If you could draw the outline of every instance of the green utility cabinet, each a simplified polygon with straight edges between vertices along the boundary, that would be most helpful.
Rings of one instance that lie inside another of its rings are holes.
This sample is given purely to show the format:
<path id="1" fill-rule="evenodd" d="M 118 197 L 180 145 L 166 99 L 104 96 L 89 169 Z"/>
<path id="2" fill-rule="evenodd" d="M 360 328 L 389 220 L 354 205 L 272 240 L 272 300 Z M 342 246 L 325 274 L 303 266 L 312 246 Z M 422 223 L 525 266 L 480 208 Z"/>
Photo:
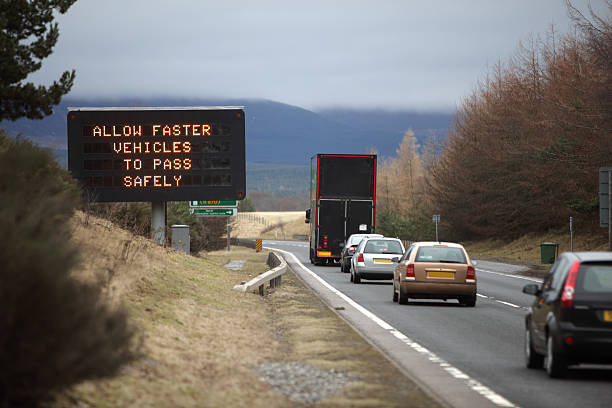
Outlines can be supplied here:
<path id="1" fill-rule="evenodd" d="M 540 244 L 541 252 L 541 264 L 553 264 L 558 255 L 559 244 L 551 242 L 545 242 Z"/>

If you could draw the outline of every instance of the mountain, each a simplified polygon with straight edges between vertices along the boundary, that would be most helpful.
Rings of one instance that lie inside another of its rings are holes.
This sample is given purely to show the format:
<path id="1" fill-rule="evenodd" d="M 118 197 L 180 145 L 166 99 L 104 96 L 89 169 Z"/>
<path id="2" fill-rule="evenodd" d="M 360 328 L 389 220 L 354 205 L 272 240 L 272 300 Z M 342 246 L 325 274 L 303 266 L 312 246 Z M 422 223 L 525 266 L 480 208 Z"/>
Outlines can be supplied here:
<path id="1" fill-rule="evenodd" d="M 406 111 L 389 112 L 374 110 L 326 110 L 315 112 L 294 106 L 266 100 L 227 100 L 166 98 L 162 99 L 140 99 L 128 98 L 112 100 L 90 100 L 66 98 L 54 110 L 53 114 L 42 120 L 21 119 L 14 122 L 0 122 L 0 128 L 5 128 L 10 135 L 21 133 L 26 137 L 40 144 L 54 148 L 65 154 L 66 144 L 66 121 L 67 107 L 136 106 L 210 106 L 229 105 L 245 107 L 246 130 L 246 162 L 308 165 L 310 157 L 317 153 L 366 153 L 369 148 L 375 148 L 381 156 L 393 156 L 405 131 L 412 128 L 421 143 L 430 135 L 444 136 L 452 118 L 450 113 L 422 113 Z"/>

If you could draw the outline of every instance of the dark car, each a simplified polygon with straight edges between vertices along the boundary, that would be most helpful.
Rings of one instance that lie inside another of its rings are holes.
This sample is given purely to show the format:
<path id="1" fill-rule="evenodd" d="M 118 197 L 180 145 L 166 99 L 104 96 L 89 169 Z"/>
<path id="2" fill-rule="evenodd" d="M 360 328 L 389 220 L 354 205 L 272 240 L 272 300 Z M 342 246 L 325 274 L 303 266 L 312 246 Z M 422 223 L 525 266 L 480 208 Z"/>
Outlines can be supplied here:
<path id="1" fill-rule="evenodd" d="M 542 285 L 531 284 L 524 287 L 522 292 L 537 296 L 525 319 L 525 360 L 528 368 L 540 368 L 544 366 L 551 377 L 563 377 L 567 372 L 568 366 L 586 363 L 603 364 L 612 364 L 612 252 L 570 252 L 561 254 L 552 266 Z"/>
<path id="2" fill-rule="evenodd" d="M 351 234 L 348 238 L 344 244 L 343 249 L 341 253 L 340 264 L 341 271 L 346 273 L 350 272 L 351 259 L 357 247 L 362 239 L 372 237 L 378 237 L 382 238 L 384 235 L 376 234 Z"/>

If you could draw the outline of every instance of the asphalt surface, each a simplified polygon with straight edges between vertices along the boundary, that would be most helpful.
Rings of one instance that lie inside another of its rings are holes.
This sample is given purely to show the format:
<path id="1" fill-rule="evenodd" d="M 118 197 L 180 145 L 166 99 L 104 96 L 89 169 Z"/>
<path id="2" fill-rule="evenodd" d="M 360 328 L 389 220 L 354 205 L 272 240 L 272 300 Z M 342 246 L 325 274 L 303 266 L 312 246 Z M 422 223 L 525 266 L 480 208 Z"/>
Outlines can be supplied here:
<path id="1" fill-rule="evenodd" d="M 568 378 L 561 380 L 551 380 L 543 370 L 531 370 L 524 367 L 523 356 L 524 317 L 533 297 L 522 293 L 522 287 L 537 280 L 520 276 L 522 267 L 513 265 L 480 261 L 476 267 L 478 283 L 478 295 L 476 307 L 468 308 L 460 306 L 457 301 L 419 300 L 410 299 L 409 305 L 402 306 L 392 302 L 392 281 L 365 281 L 361 284 L 350 283 L 349 274 L 341 272 L 339 266 L 313 266 L 308 259 L 308 244 L 302 242 L 264 241 L 265 246 L 284 250 L 293 253 L 303 265 L 336 289 L 410 339 L 517 406 L 528 407 L 612 407 L 612 368 L 603 366 L 579 367 L 571 370 Z M 445 378 L 441 375 L 439 387 L 445 387 Z"/>

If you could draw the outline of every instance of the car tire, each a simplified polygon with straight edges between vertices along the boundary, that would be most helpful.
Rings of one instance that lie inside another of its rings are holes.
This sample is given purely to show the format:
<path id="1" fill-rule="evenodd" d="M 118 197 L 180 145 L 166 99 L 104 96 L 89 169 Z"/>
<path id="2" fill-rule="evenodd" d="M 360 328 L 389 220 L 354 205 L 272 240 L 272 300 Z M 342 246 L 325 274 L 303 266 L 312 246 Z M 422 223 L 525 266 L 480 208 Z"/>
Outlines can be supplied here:
<path id="1" fill-rule="evenodd" d="M 527 328 L 526 326 L 524 339 L 525 341 L 524 347 L 525 361 L 526 367 L 530 369 L 542 369 L 544 362 L 544 356 L 536 352 L 533 347 L 531 339 L 531 332 L 528 326 Z"/>
<path id="2" fill-rule="evenodd" d="M 473 296 L 460 296 L 458 300 L 459 300 L 460 304 L 467 307 L 474 307 L 476 303 L 476 295 L 471 295 Z"/>
<path id="3" fill-rule="evenodd" d="M 544 365 L 546 370 L 548 374 L 551 378 L 562 378 L 566 376 L 567 372 L 567 367 L 568 365 L 566 359 L 555 350 L 555 343 L 553 335 L 549 335 L 547 339 L 547 352 L 546 356 L 544 360 Z"/>
<path id="4" fill-rule="evenodd" d="M 394 281 L 393 288 L 393 296 L 392 298 L 393 302 L 398 302 L 398 295 L 396 291 L 395 284 L 395 283 Z"/>
<path id="5" fill-rule="evenodd" d="M 402 290 L 401 285 L 400 285 L 399 289 L 398 302 L 399 304 L 404 305 L 408 304 L 408 296 L 406 292 Z"/>
<path id="6" fill-rule="evenodd" d="M 353 279 L 353 283 L 358 284 L 362 283 L 361 282 L 361 278 L 360 275 L 356 270 L 354 273 Z"/>
<path id="7" fill-rule="evenodd" d="M 353 282 L 354 281 L 353 272 L 351 271 L 349 271 L 350 275 L 350 282 Z"/>

